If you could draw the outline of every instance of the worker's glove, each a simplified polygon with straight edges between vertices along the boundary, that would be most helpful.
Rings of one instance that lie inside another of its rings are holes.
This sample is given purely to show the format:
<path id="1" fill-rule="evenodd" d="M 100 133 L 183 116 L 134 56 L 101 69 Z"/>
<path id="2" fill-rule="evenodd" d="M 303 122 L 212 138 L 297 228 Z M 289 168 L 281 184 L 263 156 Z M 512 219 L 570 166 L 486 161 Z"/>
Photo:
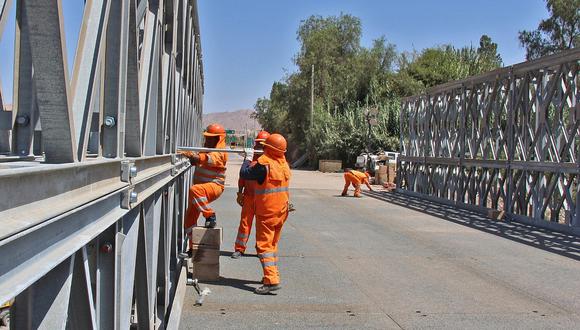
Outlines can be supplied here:
<path id="1" fill-rule="evenodd" d="M 236 202 L 242 207 L 243 207 L 244 201 L 244 197 L 243 193 L 239 192 L 237 194 Z"/>
<path id="2" fill-rule="evenodd" d="M 189 151 L 183 151 L 179 150 L 178 153 L 188 158 L 192 164 L 196 164 L 199 160 L 199 155 L 197 152 Z"/>
<path id="3" fill-rule="evenodd" d="M 245 159 L 248 160 L 252 161 L 254 156 L 254 149 L 252 148 L 245 148 L 244 151 Z"/>

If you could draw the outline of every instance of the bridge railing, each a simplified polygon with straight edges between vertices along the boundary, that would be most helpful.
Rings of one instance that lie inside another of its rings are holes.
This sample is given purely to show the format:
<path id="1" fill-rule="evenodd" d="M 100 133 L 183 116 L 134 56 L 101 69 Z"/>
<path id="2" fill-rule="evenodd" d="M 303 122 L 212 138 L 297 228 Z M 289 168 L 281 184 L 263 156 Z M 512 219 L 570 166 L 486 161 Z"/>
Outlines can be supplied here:
<path id="1" fill-rule="evenodd" d="M 128 329 L 132 323 L 146 329 L 175 327 L 174 296 L 184 287 L 185 275 L 179 254 L 184 248 L 183 220 L 191 176 L 189 162 L 174 154 L 177 145 L 197 145 L 200 139 L 203 89 L 203 74 L 196 2 L 189 0 L 133 0 L 121 1 L 91 0 L 85 2 L 80 34 L 70 82 L 64 44 L 62 6 L 71 4 L 61 0 L 0 0 L 0 37 L 10 15 L 15 15 L 16 27 L 13 112 L 3 111 L 0 92 L 0 244 L 0 303 L 14 299 L 11 311 L 11 326 L 16 329 L 38 328 L 55 329 Z"/>
<path id="2" fill-rule="evenodd" d="M 580 169 L 580 88 L 579 66 L 580 62 L 580 48 L 537 60 L 523 63 L 432 88 L 423 95 L 414 96 L 403 100 L 400 123 L 402 155 L 399 159 L 398 176 L 398 190 L 454 205 L 487 212 L 494 210 L 505 212 L 507 219 L 518 220 L 544 227 L 580 234 L 580 189 L 578 184 Z"/>

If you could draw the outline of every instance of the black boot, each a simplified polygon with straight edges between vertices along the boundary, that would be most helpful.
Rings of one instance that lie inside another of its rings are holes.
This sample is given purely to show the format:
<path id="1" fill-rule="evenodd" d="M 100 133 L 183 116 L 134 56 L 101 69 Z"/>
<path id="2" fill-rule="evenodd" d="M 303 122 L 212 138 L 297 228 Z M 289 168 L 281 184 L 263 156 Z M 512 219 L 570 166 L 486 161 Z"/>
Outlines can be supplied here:
<path id="1" fill-rule="evenodd" d="M 235 251 L 231 256 L 232 259 L 238 259 L 244 254 L 240 251 Z"/>
<path id="2" fill-rule="evenodd" d="M 205 228 L 215 228 L 217 219 L 216 218 L 215 214 L 207 218 L 206 217 Z"/>
<path id="3" fill-rule="evenodd" d="M 260 287 L 256 288 L 254 292 L 257 294 L 264 295 L 270 294 L 270 292 L 276 291 L 281 289 L 281 285 L 280 284 L 276 284 L 272 285 L 265 284 Z"/>

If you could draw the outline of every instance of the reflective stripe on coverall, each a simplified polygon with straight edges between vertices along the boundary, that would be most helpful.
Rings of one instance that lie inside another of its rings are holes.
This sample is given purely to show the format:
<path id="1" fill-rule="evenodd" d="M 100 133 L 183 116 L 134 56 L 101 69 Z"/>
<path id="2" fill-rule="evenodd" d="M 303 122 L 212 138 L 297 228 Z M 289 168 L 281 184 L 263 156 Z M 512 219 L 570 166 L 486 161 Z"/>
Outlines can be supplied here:
<path id="1" fill-rule="evenodd" d="M 228 157 L 226 153 L 211 152 L 209 153 L 199 153 L 200 161 L 195 168 L 194 177 L 194 184 L 190 187 L 188 199 L 188 206 L 185 218 L 184 226 L 186 230 L 190 230 L 194 226 L 196 226 L 200 214 L 207 218 L 215 214 L 214 210 L 208 205 L 221 196 L 224 190 L 226 165 Z M 215 148 L 225 148 L 225 136 L 220 136 L 220 139 Z"/>
<path id="2" fill-rule="evenodd" d="M 267 152 L 258 159 L 259 163 L 267 167 L 267 173 L 265 181 L 261 184 L 257 185 L 255 192 L 256 234 L 256 247 L 260 261 L 262 265 L 264 275 L 263 280 L 263 284 L 272 285 L 281 283 L 277 265 L 278 259 L 277 255 L 278 249 L 278 245 L 283 225 L 288 217 L 288 210 L 289 190 L 290 170 L 288 165 L 284 156 L 273 158 Z"/>
<path id="3" fill-rule="evenodd" d="M 257 183 L 257 181 L 240 179 L 238 184 L 243 187 L 243 203 L 238 231 L 234 247 L 235 250 L 245 254 L 245 252 L 251 231 L 253 221 L 255 214 L 255 208 L 254 195 Z"/>

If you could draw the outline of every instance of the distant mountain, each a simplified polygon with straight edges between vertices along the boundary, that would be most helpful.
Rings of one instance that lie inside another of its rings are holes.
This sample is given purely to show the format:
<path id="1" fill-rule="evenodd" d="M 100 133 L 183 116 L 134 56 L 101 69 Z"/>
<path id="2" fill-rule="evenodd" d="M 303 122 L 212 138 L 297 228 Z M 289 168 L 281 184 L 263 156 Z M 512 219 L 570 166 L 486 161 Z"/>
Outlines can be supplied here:
<path id="1" fill-rule="evenodd" d="M 203 114 L 203 126 L 205 127 L 212 123 L 218 123 L 222 125 L 227 129 L 239 130 L 242 131 L 246 129 L 250 129 L 252 130 L 261 128 L 260 124 L 254 119 L 250 117 L 254 111 L 249 109 L 244 109 L 242 110 L 233 111 L 229 112 L 225 112 L 209 113 Z"/>

